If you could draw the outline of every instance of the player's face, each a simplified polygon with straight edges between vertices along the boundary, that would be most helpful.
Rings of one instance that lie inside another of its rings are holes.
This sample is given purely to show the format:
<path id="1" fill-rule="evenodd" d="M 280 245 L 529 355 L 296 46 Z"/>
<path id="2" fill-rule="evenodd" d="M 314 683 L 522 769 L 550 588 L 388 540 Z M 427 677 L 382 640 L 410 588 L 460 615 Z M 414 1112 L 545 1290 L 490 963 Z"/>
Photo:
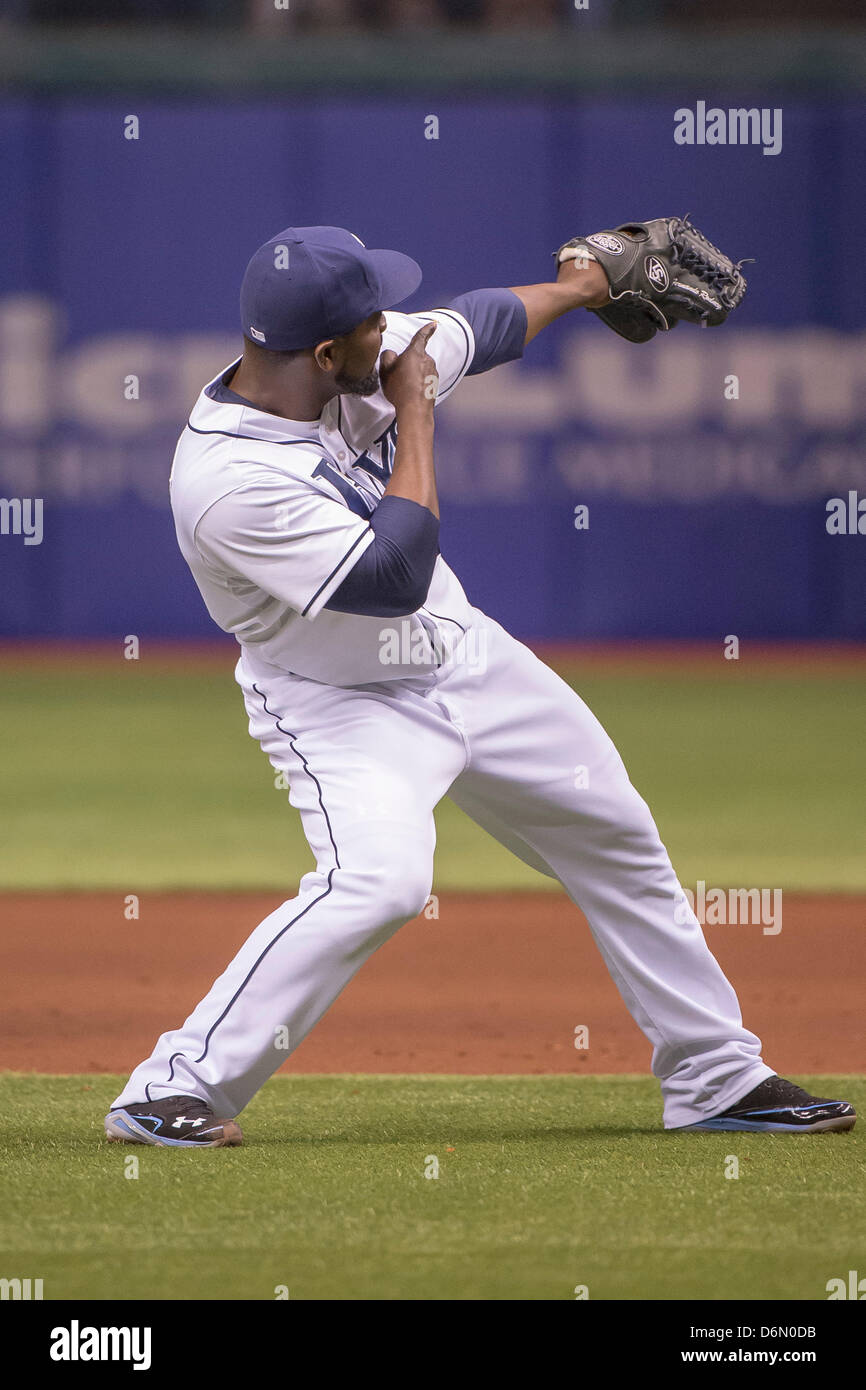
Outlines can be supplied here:
<path id="1" fill-rule="evenodd" d="M 343 338 L 344 353 L 342 365 L 335 374 L 334 381 L 340 393 L 367 396 L 377 392 L 380 383 L 377 362 L 381 349 L 383 332 L 386 322 L 384 314 L 376 312 L 363 321 L 354 331 Z"/>

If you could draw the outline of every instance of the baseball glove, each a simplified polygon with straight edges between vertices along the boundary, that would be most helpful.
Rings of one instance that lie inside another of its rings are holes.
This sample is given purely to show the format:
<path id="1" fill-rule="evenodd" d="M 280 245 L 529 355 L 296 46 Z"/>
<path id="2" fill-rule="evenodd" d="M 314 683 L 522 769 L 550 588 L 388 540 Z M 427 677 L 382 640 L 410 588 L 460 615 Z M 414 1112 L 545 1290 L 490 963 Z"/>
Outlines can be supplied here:
<path id="1" fill-rule="evenodd" d="M 685 218 L 660 218 L 641 223 L 634 223 L 568 241 L 554 253 L 558 266 L 567 259 L 597 260 L 604 269 L 610 283 L 610 303 L 592 311 L 613 330 L 633 342 L 647 342 L 658 331 L 672 330 L 681 319 L 708 327 L 720 325 L 745 296 L 746 282 L 740 267 L 744 262 L 734 263 Z"/>

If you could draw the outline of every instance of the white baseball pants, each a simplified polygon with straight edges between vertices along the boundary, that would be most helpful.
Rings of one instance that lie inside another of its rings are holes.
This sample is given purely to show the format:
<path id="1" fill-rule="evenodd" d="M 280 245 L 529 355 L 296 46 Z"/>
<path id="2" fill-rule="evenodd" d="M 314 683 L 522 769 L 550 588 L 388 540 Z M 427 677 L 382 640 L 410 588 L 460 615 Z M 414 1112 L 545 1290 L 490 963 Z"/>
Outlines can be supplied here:
<path id="1" fill-rule="evenodd" d="M 435 833 L 432 809 L 445 794 L 520 858 L 559 881 L 586 916 L 593 937 L 630 1013 L 654 1047 L 652 1069 L 661 1084 L 667 1129 L 722 1112 L 773 1072 L 761 1060 L 759 1039 L 743 1027 L 736 995 L 707 946 L 698 921 L 683 905 L 683 894 L 647 805 L 631 785 L 621 758 L 596 718 L 566 683 L 491 619 L 477 612 L 477 625 L 438 672 L 407 681 L 340 689 L 290 675 L 242 653 L 237 669 L 253 735 L 287 780 L 316 862 L 294 897 L 265 917 L 181 1028 L 160 1036 L 152 1055 L 136 1068 L 115 1105 L 179 1094 L 199 1096 L 222 1118 L 234 1117 L 309 1032 L 366 959 L 402 925 L 422 911 L 431 889 Z"/>

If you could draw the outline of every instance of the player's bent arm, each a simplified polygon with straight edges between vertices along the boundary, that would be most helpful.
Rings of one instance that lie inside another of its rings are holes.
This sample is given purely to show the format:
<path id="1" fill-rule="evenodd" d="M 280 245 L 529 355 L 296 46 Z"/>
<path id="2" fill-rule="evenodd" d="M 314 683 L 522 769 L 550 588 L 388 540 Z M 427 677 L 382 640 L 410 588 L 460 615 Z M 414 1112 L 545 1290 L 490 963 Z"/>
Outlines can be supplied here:
<path id="1" fill-rule="evenodd" d="M 434 433 L 432 403 L 426 411 L 398 409 L 396 416 L 397 432 L 392 474 L 384 496 L 406 498 L 429 510 L 438 521 L 439 508 L 435 476 L 433 441 Z"/>
<path id="2" fill-rule="evenodd" d="M 380 372 L 384 394 L 394 407 L 398 429 L 392 474 L 383 496 L 369 522 L 375 538 L 332 595 L 326 606 L 340 611 L 373 616 L 406 616 L 425 602 L 438 552 L 439 525 L 433 450 L 433 410 L 438 382 L 436 364 L 427 352 L 427 343 L 438 325 L 427 323 L 415 334 L 401 355 L 389 350 L 381 356 Z"/>
<path id="3" fill-rule="evenodd" d="M 429 510 L 407 499 L 384 497 L 367 523 L 341 503 L 294 479 L 261 477 L 224 495 L 205 512 L 195 527 L 192 546 L 216 583 L 230 594 L 246 582 L 311 619 L 323 608 L 371 616 L 396 617 L 414 613 L 425 601 L 438 554 L 439 521 Z"/>
<path id="4" fill-rule="evenodd" d="M 397 438 L 392 473 L 384 495 L 408 499 L 427 509 L 438 519 L 439 512 L 435 478 L 433 446 L 434 424 L 433 412 L 439 384 L 437 364 L 427 351 L 427 343 L 437 329 L 437 323 L 424 323 L 401 354 L 387 349 L 380 358 L 379 371 L 383 393 L 394 408 L 397 427 Z"/>
<path id="5" fill-rule="evenodd" d="M 386 617 L 408 616 L 425 603 L 439 549 L 439 521 L 429 509 L 403 497 L 384 495 L 369 521 L 375 537 L 325 605 L 328 609 L 367 616 Z"/>

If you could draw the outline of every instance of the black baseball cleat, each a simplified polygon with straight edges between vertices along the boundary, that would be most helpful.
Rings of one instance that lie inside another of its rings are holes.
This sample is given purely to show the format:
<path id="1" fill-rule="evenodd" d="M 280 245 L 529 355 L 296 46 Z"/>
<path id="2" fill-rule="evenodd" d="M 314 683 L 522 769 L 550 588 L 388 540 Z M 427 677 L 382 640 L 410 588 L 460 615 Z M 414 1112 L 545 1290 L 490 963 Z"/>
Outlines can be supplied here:
<path id="1" fill-rule="evenodd" d="M 766 1079 L 734 1105 L 719 1115 L 680 1128 L 678 1132 L 703 1131 L 734 1131 L 796 1133 L 800 1134 L 850 1130 L 856 1122 L 856 1113 L 851 1104 L 845 1101 L 816 1098 L 792 1083 L 777 1075 Z"/>
<path id="2" fill-rule="evenodd" d="M 140 1102 L 111 1110 L 105 1119 L 105 1131 L 108 1141 L 179 1147 L 209 1147 L 236 1146 L 242 1144 L 242 1131 L 234 1120 L 217 1118 L 204 1101 L 194 1097 L 179 1095 L 152 1102 Z"/>

